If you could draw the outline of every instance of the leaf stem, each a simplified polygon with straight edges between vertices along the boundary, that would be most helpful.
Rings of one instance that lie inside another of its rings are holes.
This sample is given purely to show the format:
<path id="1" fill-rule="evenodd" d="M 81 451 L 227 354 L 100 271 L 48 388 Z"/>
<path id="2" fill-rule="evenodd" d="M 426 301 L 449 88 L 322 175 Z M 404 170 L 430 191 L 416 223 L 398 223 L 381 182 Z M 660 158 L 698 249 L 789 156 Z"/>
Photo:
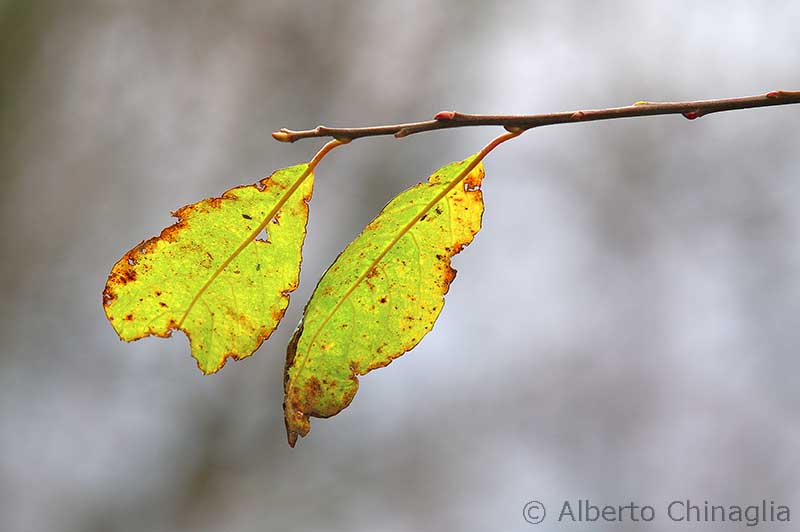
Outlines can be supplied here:
<path id="1" fill-rule="evenodd" d="M 251 243 L 276 215 L 286 202 L 313 172 L 315 168 L 325 155 L 335 148 L 350 141 L 347 140 L 339 140 L 335 139 L 328 142 L 319 150 L 308 164 L 303 173 L 297 178 L 292 186 L 288 188 L 258 226 L 247 237 L 210 276 L 204 284 L 195 295 L 187 307 L 177 324 L 175 328 L 180 328 L 196 304 L 208 288 L 214 281 L 247 246 Z"/>
<path id="2" fill-rule="evenodd" d="M 439 112 L 433 120 L 410 123 L 369 127 L 341 128 L 326 127 L 321 125 L 313 129 L 296 131 L 285 129 L 272 133 L 273 138 L 282 142 L 294 142 L 301 139 L 319 137 L 331 137 L 346 142 L 358 138 L 372 136 L 393 135 L 398 138 L 422 132 L 469 126 L 502 126 L 507 129 L 518 128 L 523 130 L 546 125 L 659 115 L 681 114 L 686 118 L 692 120 L 708 114 L 725 111 L 800 103 L 800 91 L 772 91 L 762 95 L 732 98 L 681 102 L 647 102 L 641 101 L 629 106 L 589 110 L 532 115 L 477 115 L 446 111 Z"/>

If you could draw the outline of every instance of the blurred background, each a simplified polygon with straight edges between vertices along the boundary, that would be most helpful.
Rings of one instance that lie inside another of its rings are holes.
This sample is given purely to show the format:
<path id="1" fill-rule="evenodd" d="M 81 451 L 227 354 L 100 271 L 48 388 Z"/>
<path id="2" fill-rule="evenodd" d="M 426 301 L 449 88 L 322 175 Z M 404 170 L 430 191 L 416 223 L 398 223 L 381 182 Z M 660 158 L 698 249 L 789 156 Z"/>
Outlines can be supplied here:
<path id="1" fill-rule="evenodd" d="M 656 101 L 741 96 L 800 87 L 800 3 L 780 2 L 549 2 L 80 1 L 0 0 L 0 213 L 4 230 L 0 237 L 0 529 L 4 531 L 284 531 L 532 530 L 522 517 L 524 502 L 537 498 L 549 508 L 547 529 L 634 530 L 633 524 L 555 523 L 553 517 L 564 500 L 655 506 L 658 529 L 724 530 L 724 524 L 670 523 L 662 512 L 672 499 L 740 506 L 774 500 L 800 514 L 800 394 L 797 382 L 800 365 L 800 106 L 722 113 L 691 122 L 672 116 L 540 128 L 502 146 L 486 162 L 484 230 L 453 262 L 459 272 L 434 331 L 413 351 L 365 378 L 352 405 L 332 420 L 312 420 L 312 432 L 293 450 L 287 447 L 281 408 L 285 345 L 320 274 L 391 197 L 446 163 L 469 156 L 499 131 L 495 128 L 460 129 L 408 137 L 363 139 L 331 154 L 318 169 L 301 280 L 282 325 L 255 355 L 203 378 L 182 335 L 122 344 L 104 317 L 100 295 L 111 267 L 125 251 L 173 222 L 169 211 L 270 174 L 275 169 L 308 160 L 322 142 L 276 143 L 269 134 L 280 127 L 358 126 L 428 119 L 443 108 L 472 113 L 538 113 Z M 767 523 L 759 529 L 790 529 Z"/>

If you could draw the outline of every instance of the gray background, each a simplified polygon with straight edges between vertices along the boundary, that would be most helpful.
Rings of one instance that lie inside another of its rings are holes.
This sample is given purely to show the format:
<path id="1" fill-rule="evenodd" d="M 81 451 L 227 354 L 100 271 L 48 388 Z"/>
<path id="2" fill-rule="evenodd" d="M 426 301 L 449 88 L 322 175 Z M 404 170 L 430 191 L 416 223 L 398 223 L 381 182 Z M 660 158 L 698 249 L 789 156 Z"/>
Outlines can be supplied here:
<path id="1" fill-rule="evenodd" d="M 722 530 L 722 526 L 671 525 L 662 512 L 672 498 L 742 505 L 768 500 L 791 506 L 800 520 L 798 385 L 800 333 L 800 152 L 797 148 L 800 107 L 738 111 L 689 122 L 677 116 L 541 128 L 501 147 L 486 161 L 484 230 L 453 263 L 459 271 L 435 330 L 411 353 L 364 378 L 354 404 L 333 419 L 312 421 L 313 431 L 292 450 L 286 444 L 281 411 L 284 348 L 315 283 L 331 260 L 392 196 L 449 161 L 463 159 L 497 133 L 492 127 L 363 140 L 330 154 L 318 171 L 301 281 L 284 321 L 262 350 L 208 378 L 197 372 L 183 336 L 121 344 L 104 318 L 100 296 L 109 269 L 127 249 L 172 223 L 169 211 L 311 157 L 320 142 L 275 143 L 269 133 L 283 126 L 360 125 L 426 119 L 443 108 L 478 113 L 535 113 L 656 101 L 750 95 L 774 89 L 800 90 L 800 4 L 740 2 L 259 2 L 38 2 L 0 1 L 0 214 L 3 224 L 0 267 L 0 527 L 3 531 L 532 530 L 522 519 L 522 504 L 537 498 L 554 510 L 565 499 L 589 498 L 597 504 L 652 504 L 659 510 L 657 529 Z M 628 525 L 551 524 L 553 529 L 628 530 Z"/>

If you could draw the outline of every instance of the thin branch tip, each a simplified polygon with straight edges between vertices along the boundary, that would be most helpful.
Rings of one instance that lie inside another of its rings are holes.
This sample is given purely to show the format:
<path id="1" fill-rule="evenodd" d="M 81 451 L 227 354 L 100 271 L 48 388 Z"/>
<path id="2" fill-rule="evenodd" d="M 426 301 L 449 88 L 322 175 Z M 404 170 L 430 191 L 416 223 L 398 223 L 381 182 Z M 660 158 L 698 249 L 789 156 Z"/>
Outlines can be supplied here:
<path id="1" fill-rule="evenodd" d="M 272 133 L 272 137 L 276 140 L 282 142 L 293 142 L 291 135 L 288 132 L 281 130 Z"/>

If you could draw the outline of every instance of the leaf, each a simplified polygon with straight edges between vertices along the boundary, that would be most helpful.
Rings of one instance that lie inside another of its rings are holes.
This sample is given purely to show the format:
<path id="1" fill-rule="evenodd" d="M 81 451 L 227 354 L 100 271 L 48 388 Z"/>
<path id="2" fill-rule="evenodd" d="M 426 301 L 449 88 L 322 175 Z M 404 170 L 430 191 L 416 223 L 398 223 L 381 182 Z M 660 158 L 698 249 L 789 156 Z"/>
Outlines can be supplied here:
<path id="1" fill-rule="evenodd" d="M 103 293 L 103 304 L 107 317 L 122 340 L 131 341 L 150 335 L 169 337 L 175 329 L 183 331 L 189 339 L 192 353 L 200 370 L 207 374 L 217 372 L 229 357 L 237 360 L 251 355 L 274 330 L 288 306 L 289 293 L 297 287 L 303 242 L 313 184 L 312 166 L 302 164 L 279 170 L 256 184 L 232 188 L 217 198 L 210 198 L 184 207 L 173 213 L 179 222 L 164 229 L 160 235 L 139 244 L 129 251 L 113 267 Z M 266 239 L 256 238 L 265 231 Z"/>
<path id="2" fill-rule="evenodd" d="M 332 417 L 350 404 L 358 388 L 358 376 L 387 365 L 394 359 L 413 348 L 431 329 L 443 306 L 444 298 L 456 273 L 450 266 L 450 258 L 471 242 L 480 228 L 483 209 L 482 193 L 479 189 L 484 173 L 481 165 L 473 158 L 447 165 L 432 175 L 426 183 L 421 183 L 397 195 L 364 230 L 339 256 L 319 282 L 290 343 L 286 359 L 284 412 L 289 443 L 294 446 L 298 436 L 305 436 L 310 430 L 309 416 Z"/>

